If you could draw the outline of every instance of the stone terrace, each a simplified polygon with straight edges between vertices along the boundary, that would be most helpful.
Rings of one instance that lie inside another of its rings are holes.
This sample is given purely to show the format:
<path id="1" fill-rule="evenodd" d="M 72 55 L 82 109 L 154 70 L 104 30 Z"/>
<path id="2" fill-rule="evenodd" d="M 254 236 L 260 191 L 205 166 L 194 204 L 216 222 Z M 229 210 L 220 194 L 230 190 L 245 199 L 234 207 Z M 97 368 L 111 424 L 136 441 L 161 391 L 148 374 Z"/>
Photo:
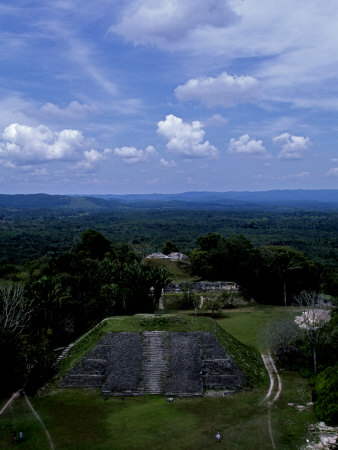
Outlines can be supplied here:
<path id="1" fill-rule="evenodd" d="M 74 369 L 70 371 L 61 383 L 61 387 L 102 387 L 103 395 L 115 395 L 122 396 L 131 395 L 158 394 L 187 396 L 202 395 L 207 390 L 219 390 L 234 392 L 242 388 L 244 381 L 244 376 L 211 333 L 203 332 L 182 332 L 148 331 L 136 333 L 127 332 L 115 333 L 107 333 Z"/>

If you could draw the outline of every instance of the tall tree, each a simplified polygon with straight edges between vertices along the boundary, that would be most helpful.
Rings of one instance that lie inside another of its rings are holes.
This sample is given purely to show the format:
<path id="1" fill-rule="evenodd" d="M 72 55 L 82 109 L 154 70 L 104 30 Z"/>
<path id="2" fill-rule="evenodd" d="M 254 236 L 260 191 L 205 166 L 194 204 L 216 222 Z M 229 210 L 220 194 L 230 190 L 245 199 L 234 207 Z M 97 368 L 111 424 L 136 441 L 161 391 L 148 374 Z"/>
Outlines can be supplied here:
<path id="1" fill-rule="evenodd" d="M 313 368 L 315 375 L 317 372 L 317 348 L 322 328 L 330 319 L 330 311 L 326 308 L 324 306 L 319 293 L 312 291 L 302 291 L 300 294 L 294 297 L 294 304 L 302 309 L 302 314 L 295 320 L 298 324 L 305 332 L 305 334 L 310 345 L 313 357 Z"/>

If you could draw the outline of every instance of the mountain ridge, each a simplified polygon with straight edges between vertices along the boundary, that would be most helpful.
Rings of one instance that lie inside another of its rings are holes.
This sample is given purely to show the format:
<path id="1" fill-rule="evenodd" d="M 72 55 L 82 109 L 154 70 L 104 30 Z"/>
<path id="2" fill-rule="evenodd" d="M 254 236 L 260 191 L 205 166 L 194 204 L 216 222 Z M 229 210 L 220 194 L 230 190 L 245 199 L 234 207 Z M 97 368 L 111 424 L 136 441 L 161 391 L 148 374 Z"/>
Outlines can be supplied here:
<path id="1" fill-rule="evenodd" d="M 216 192 L 212 191 L 191 191 L 174 194 L 111 194 L 61 195 L 40 193 L 36 194 L 0 194 L 0 208 L 7 209 L 57 209 L 80 210 L 109 210 L 140 209 L 208 209 L 247 208 L 277 207 L 338 209 L 338 190 L 333 189 L 313 190 L 300 190 L 239 191 Z"/>

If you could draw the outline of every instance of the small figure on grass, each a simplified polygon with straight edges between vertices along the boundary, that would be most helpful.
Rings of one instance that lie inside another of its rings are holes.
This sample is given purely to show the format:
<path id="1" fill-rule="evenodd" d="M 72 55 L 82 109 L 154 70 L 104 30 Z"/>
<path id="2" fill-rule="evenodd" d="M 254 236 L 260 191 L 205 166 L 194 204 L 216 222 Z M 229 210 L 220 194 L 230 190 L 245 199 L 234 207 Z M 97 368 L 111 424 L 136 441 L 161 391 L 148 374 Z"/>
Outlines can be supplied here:
<path id="1" fill-rule="evenodd" d="M 216 437 L 217 443 L 221 443 L 221 434 L 218 432 L 217 431 Z"/>
<path id="2" fill-rule="evenodd" d="M 14 430 L 12 438 L 12 442 L 15 443 L 17 442 L 17 432 L 15 431 Z"/>
<path id="3" fill-rule="evenodd" d="M 21 430 L 19 433 L 19 442 L 23 441 L 23 433 Z"/>

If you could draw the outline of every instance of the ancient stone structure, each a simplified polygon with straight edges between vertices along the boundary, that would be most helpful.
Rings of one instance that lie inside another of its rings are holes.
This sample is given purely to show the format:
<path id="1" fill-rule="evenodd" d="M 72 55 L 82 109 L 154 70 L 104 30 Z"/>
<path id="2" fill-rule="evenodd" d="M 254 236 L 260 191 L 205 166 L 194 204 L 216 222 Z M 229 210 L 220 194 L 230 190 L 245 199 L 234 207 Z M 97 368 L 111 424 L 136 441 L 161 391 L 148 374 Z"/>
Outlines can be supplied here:
<path id="1" fill-rule="evenodd" d="M 161 259 L 175 261 L 186 261 L 188 260 L 188 256 L 180 252 L 173 252 L 168 255 L 164 254 L 160 252 L 156 252 L 146 256 L 146 259 Z"/>
<path id="2" fill-rule="evenodd" d="M 106 334 L 75 368 L 68 373 L 61 383 L 61 387 L 102 387 L 102 394 L 123 396 L 130 395 L 157 394 L 164 394 L 168 396 L 201 396 L 208 390 L 222 391 L 227 393 L 234 392 L 242 388 L 244 383 L 244 377 L 233 361 L 226 353 L 213 334 L 205 332 L 183 332 L 146 331 L 135 333 L 128 332 L 112 333 Z"/>
<path id="3" fill-rule="evenodd" d="M 221 291 L 232 292 L 238 292 L 239 287 L 236 283 L 227 281 L 210 282 L 208 281 L 201 281 L 199 282 L 195 282 L 189 283 L 189 287 L 191 291 L 198 292 L 209 292 L 218 291 L 223 292 Z M 185 287 L 185 283 L 175 283 L 171 282 L 164 289 L 164 293 L 179 293 L 183 292 Z"/>

